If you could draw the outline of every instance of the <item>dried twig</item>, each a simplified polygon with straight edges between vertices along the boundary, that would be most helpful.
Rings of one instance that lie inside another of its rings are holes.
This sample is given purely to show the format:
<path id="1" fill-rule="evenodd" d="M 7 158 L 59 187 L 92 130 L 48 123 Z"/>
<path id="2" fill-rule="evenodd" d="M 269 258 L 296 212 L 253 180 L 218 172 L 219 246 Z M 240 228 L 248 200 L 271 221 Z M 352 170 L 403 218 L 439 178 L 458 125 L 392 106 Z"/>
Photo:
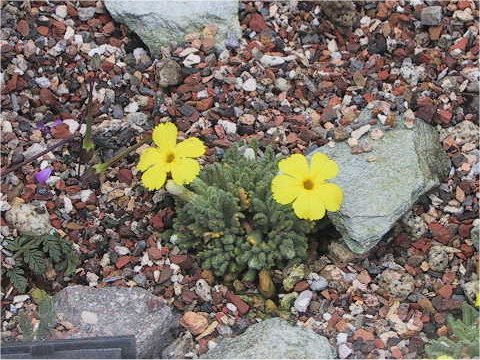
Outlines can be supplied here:
<path id="1" fill-rule="evenodd" d="M 9 173 L 18 169 L 25 165 L 30 163 L 34 161 L 40 157 L 57 148 L 75 139 L 75 135 L 72 135 L 62 140 L 42 151 L 31 157 L 19 163 L 4 171 L 2 171 L 1 177 L 3 178 L 5 176 Z"/>

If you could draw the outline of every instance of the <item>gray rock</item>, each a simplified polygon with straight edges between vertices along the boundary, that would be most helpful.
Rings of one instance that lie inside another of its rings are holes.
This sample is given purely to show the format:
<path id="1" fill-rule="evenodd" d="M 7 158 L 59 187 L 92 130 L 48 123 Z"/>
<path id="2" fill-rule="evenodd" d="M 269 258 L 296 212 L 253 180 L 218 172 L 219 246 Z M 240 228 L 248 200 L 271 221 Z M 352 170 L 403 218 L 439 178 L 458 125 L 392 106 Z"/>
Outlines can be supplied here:
<path id="1" fill-rule="evenodd" d="M 156 78 L 159 86 L 163 88 L 170 86 L 176 85 L 180 83 L 182 79 L 181 66 L 175 61 L 171 59 L 163 59 L 157 63 L 155 68 L 156 72 Z"/>
<path id="2" fill-rule="evenodd" d="M 306 312 L 308 308 L 313 297 L 313 292 L 310 290 L 303 290 L 295 300 L 294 304 L 294 308 L 299 312 Z"/>
<path id="3" fill-rule="evenodd" d="M 132 1 L 105 0 L 105 6 L 115 20 L 126 25 L 139 36 L 148 47 L 154 56 L 158 56 L 161 52 L 161 47 L 167 46 L 172 42 L 182 42 L 186 34 L 193 32 L 199 32 L 208 24 L 217 24 L 219 28 L 216 37 L 218 47 L 224 48 L 226 39 L 230 36 L 238 38 L 241 34 L 238 16 L 238 0 L 225 0 L 221 1 L 209 0 L 198 1 L 194 0 L 177 0 L 173 2 L 165 0 L 149 1 L 140 0 Z"/>
<path id="4" fill-rule="evenodd" d="M 142 112 L 132 112 L 134 113 L 129 113 L 126 118 L 127 122 L 141 127 L 147 129 L 152 128 L 152 122 L 148 115 Z"/>
<path id="5" fill-rule="evenodd" d="M 319 291 L 323 290 L 328 287 L 328 282 L 325 278 L 321 276 L 316 273 L 310 273 L 307 278 L 307 281 L 311 290 L 315 291 Z"/>
<path id="6" fill-rule="evenodd" d="M 76 285 L 65 288 L 54 296 L 55 312 L 61 318 L 73 324 L 77 331 L 71 334 L 71 338 L 106 336 L 135 335 L 137 347 L 137 358 L 160 358 L 162 350 L 173 340 L 172 333 L 179 325 L 178 320 L 164 300 L 153 295 L 144 289 L 136 287 L 132 288 L 111 287 L 105 288 L 94 288 Z"/>
<path id="7" fill-rule="evenodd" d="M 116 104 L 112 106 L 112 117 L 115 119 L 119 119 L 123 118 L 124 114 L 122 105 Z"/>
<path id="8" fill-rule="evenodd" d="M 462 285 L 463 290 L 466 297 L 471 304 L 475 304 L 475 302 L 480 286 L 478 280 L 477 281 L 473 281 L 467 282 Z"/>
<path id="9" fill-rule="evenodd" d="M 336 25 L 342 27 L 351 27 L 354 23 L 357 16 L 357 12 L 355 6 L 353 2 L 348 0 L 343 1 L 324 1 L 318 2 L 323 12 L 328 19 L 329 20 Z"/>
<path id="10" fill-rule="evenodd" d="M 437 132 L 433 127 L 418 119 L 413 129 L 406 129 L 400 124 L 394 129 L 385 133 L 383 138 L 375 141 L 372 152 L 354 155 L 346 142 L 337 143 L 335 147 L 324 146 L 316 150 L 326 154 L 336 161 L 340 169 L 339 175 L 332 182 L 337 183 L 344 190 L 344 201 L 339 212 L 327 213 L 330 219 L 350 249 L 355 253 L 363 254 L 375 246 L 392 227 L 412 206 L 419 197 L 439 184 L 442 179 L 447 176 L 450 169 L 450 162 L 439 141 Z M 376 161 L 368 161 L 372 157 Z"/>
<path id="11" fill-rule="evenodd" d="M 447 268 L 449 262 L 448 247 L 437 245 L 430 248 L 428 258 L 428 263 L 431 269 L 435 271 L 441 272 Z"/>
<path id="12" fill-rule="evenodd" d="M 429 6 L 422 9 L 420 17 L 421 17 L 421 24 L 427 26 L 435 26 L 440 24 L 442 20 L 442 7 L 440 6 Z"/>
<path id="13" fill-rule="evenodd" d="M 164 349 L 162 353 L 162 359 L 180 359 L 191 358 L 194 353 L 194 349 L 195 345 L 192 334 L 187 331 L 184 335 L 178 338 Z"/>
<path id="14" fill-rule="evenodd" d="M 90 19 L 95 15 L 95 11 L 96 11 L 95 7 L 79 7 L 78 10 L 78 16 L 81 21 L 86 21 Z"/>
<path id="15" fill-rule="evenodd" d="M 478 252 L 480 249 L 480 221 L 479 219 L 475 219 L 473 223 L 474 226 L 471 230 L 471 237 L 474 245 Z"/>
<path id="16" fill-rule="evenodd" d="M 19 233 L 24 235 L 41 236 L 49 233 L 52 228 L 48 211 L 43 203 L 38 202 L 32 203 L 25 203 L 15 202 L 5 214 L 5 220 L 16 229 Z"/>
<path id="17" fill-rule="evenodd" d="M 285 63 L 285 59 L 283 57 L 279 56 L 263 55 L 260 59 L 260 61 L 264 66 L 269 67 L 281 65 L 284 63 Z"/>
<path id="18" fill-rule="evenodd" d="M 311 358 L 324 359 L 330 359 L 335 357 L 335 351 L 330 345 L 327 339 L 309 329 L 290 325 L 287 321 L 279 318 L 272 318 L 251 326 L 242 334 L 236 338 L 224 339 L 213 349 L 208 351 L 202 358 L 219 359 L 241 358 L 246 359 L 250 358 L 263 359 L 296 359 L 300 358 L 305 359 Z"/>
<path id="19" fill-rule="evenodd" d="M 412 276 L 404 271 L 398 270 L 386 269 L 383 273 L 379 275 L 379 284 L 380 288 L 386 295 L 390 295 L 391 297 L 399 300 L 403 300 L 407 298 L 410 293 L 414 290 L 415 286 L 415 282 Z"/>

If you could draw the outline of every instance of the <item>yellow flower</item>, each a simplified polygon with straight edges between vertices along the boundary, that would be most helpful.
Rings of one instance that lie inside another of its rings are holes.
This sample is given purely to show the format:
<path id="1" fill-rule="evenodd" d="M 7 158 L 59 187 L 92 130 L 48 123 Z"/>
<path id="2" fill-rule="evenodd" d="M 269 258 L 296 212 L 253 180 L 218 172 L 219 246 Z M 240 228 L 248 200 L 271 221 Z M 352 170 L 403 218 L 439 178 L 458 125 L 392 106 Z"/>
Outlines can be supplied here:
<path id="1" fill-rule="evenodd" d="M 179 185 L 187 184 L 194 180 L 200 171 L 200 166 L 197 160 L 193 159 L 202 156 L 205 152 L 205 147 L 202 141 L 196 138 L 189 138 L 177 144 L 177 127 L 172 123 L 168 122 L 157 125 L 153 131 L 152 136 L 153 142 L 158 146 L 147 148 L 140 156 L 140 160 L 137 166 L 138 170 L 144 172 L 141 179 L 143 184 L 147 189 L 152 190 L 160 189 L 164 185 L 168 173 L 170 173 L 174 182 Z"/>
<path id="2" fill-rule="evenodd" d="M 442 360 L 447 360 L 452 359 L 454 358 L 447 355 L 440 355 L 442 356 L 438 356 L 437 359 Z"/>
<path id="3" fill-rule="evenodd" d="M 476 307 L 480 307 L 480 293 L 477 293 L 475 301 L 475 305 Z"/>
<path id="4" fill-rule="evenodd" d="M 293 208 L 296 215 L 300 218 L 310 220 L 317 220 L 323 218 L 326 211 L 339 211 L 343 198 L 343 192 L 339 186 L 335 184 L 326 182 L 326 180 L 336 177 L 339 171 L 338 165 L 326 155 L 321 153 L 315 153 L 312 157 L 309 164 L 305 156 L 298 154 L 294 154 L 287 158 L 279 162 L 279 168 L 281 173 L 272 180 L 272 188 L 273 198 L 279 203 L 285 205 L 293 202 Z"/>

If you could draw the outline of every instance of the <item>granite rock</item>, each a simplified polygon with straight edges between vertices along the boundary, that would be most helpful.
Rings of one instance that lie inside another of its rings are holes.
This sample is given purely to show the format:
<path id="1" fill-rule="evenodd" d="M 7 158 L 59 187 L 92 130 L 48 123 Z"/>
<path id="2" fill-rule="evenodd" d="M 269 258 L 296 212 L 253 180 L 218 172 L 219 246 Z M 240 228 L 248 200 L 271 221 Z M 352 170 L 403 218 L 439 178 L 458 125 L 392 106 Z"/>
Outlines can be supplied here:
<path id="1" fill-rule="evenodd" d="M 311 358 L 328 359 L 335 358 L 335 351 L 330 345 L 327 338 L 317 334 L 309 329 L 290 325 L 287 321 L 279 318 L 272 318 L 251 326 L 242 334 L 237 337 L 223 340 L 214 348 L 208 351 L 202 358 L 217 359 L 229 359 L 233 358 L 240 359 L 256 358 L 257 359 L 306 359 Z"/>
<path id="2" fill-rule="evenodd" d="M 386 131 L 384 137 L 375 141 L 372 152 L 354 155 L 346 142 L 336 143 L 335 147 L 324 146 L 315 150 L 327 154 L 338 163 L 340 170 L 339 174 L 332 182 L 337 183 L 344 190 L 344 201 L 339 212 L 327 213 L 330 219 L 350 249 L 357 254 L 363 254 L 375 246 L 402 216 L 408 212 L 419 197 L 440 184 L 440 181 L 448 175 L 450 168 L 450 162 L 446 153 L 442 148 L 437 131 L 431 126 L 418 119 L 413 129 L 407 129 L 401 124 L 390 131 Z"/>
<path id="3" fill-rule="evenodd" d="M 113 287 L 97 288 L 77 285 L 66 287 L 54 296 L 55 311 L 58 317 L 67 321 L 74 325 L 76 331 L 71 333 L 71 338 L 107 336 L 136 335 L 137 358 L 160 358 L 163 349 L 173 341 L 173 333 L 179 326 L 178 318 L 172 312 L 169 306 L 160 298 L 141 288 L 136 287 L 132 288 Z"/>
<path id="4" fill-rule="evenodd" d="M 222 49 L 225 45 L 225 40 L 230 36 L 239 37 L 241 33 L 238 17 L 238 0 L 225 0 L 221 1 L 209 0 L 202 1 L 188 0 L 177 0 L 173 2 L 165 0 L 149 1 L 141 0 L 131 1 L 105 0 L 105 6 L 114 19 L 118 22 L 124 24 L 137 34 L 148 47 L 152 55 L 157 56 L 161 54 L 161 47 L 167 46 L 172 42 L 182 42 L 186 33 L 199 32 L 207 25 L 212 24 L 218 25 L 217 44 Z"/>

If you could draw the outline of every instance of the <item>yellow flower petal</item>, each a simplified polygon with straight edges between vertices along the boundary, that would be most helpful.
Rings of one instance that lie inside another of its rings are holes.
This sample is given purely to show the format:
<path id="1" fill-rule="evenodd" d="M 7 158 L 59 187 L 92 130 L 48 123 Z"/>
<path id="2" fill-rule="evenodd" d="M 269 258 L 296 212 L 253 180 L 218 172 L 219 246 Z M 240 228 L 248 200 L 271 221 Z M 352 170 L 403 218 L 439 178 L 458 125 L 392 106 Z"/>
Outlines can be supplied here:
<path id="1" fill-rule="evenodd" d="M 146 170 L 150 167 L 162 161 L 162 157 L 161 153 L 157 148 L 153 147 L 148 147 L 150 148 L 147 148 L 141 153 L 138 165 L 137 164 L 137 169 L 142 172 Z"/>
<path id="2" fill-rule="evenodd" d="M 340 209 L 343 199 L 343 192 L 340 187 L 336 184 L 330 183 L 325 183 L 315 187 L 315 191 L 317 195 L 321 200 L 325 207 L 329 211 L 337 211 Z"/>
<path id="3" fill-rule="evenodd" d="M 298 154 L 293 154 L 287 158 L 280 161 L 278 165 L 281 172 L 282 172 L 298 179 L 302 178 L 309 173 L 308 163 L 304 155 Z"/>
<path id="4" fill-rule="evenodd" d="M 162 165 L 155 165 L 149 168 L 148 170 L 144 172 L 141 179 L 143 184 L 147 189 L 152 190 L 156 190 L 161 188 L 164 184 L 166 180 L 166 173 Z"/>
<path id="5" fill-rule="evenodd" d="M 166 150 L 175 148 L 177 137 L 177 127 L 171 122 L 166 123 L 161 123 L 155 127 L 152 133 L 152 138 L 154 142 L 161 150 Z"/>
<path id="6" fill-rule="evenodd" d="M 318 220 L 324 217 L 325 213 L 325 208 L 323 204 L 319 198 L 317 193 L 313 191 L 303 191 L 297 198 L 293 203 L 293 208 L 295 213 L 298 217 L 302 219 L 313 220 Z"/>
<path id="7" fill-rule="evenodd" d="M 335 161 L 331 160 L 326 154 L 316 152 L 312 157 L 310 166 L 311 170 L 311 176 L 324 180 L 335 178 L 338 174 L 339 168 Z"/>
<path id="8" fill-rule="evenodd" d="M 272 195 L 275 201 L 283 205 L 289 204 L 295 200 L 302 191 L 303 188 L 301 183 L 299 180 L 287 175 L 278 175 L 273 178 L 271 186 L 272 191 Z"/>
<path id="9" fill-rule="evenodd" d="M 202 156 L 205 152 L 205 147 L 202 141 L 197 138 L 189 138 L 176 145 L 175 152 L 177 156 L 182 157 L 194 158 Z"/>
<path id="10" fill-rule="evenodd" d="M 198 161 L 192 159 L 186 158 L 182 158 L 184 159 L 179 159 L 174 161 L 171 165 L 171 169 L 173 181 L 179 185 L 187 184 L 194 180 L 198 175 L 200 171 L 200 167 Z"/>

